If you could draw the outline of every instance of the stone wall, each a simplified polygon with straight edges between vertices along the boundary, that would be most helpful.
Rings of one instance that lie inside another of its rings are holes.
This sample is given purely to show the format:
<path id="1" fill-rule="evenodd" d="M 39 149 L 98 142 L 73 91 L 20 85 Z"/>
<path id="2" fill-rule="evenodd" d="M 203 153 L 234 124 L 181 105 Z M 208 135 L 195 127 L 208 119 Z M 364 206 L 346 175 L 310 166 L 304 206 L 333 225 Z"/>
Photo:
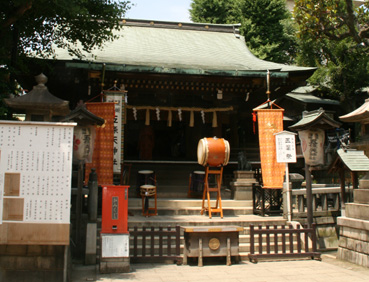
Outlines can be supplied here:
<path id="1" fill-rule="evenodd" d="M 58 282 L 67 281 L 70 274 L 64 267 L 65 255 L 65 246 L 45 245 L 0 245 L 0 281 L 15 282 L 23 281 L 32 282 L 38 282 L 42 281 L 49 282 Z"/>
<path id="2" fill-rule="evenodd" d="M 362 266 L 369 267 L 369 182 L 368 177 L 365 177 L 359 181 L 359 189 L 354 190 L 354 202 L 346 204 L 345 211 L 345 216 L 338 218 L 337 222 L 340 229 L 340 237 L 337 258 L 351 262 Z"/>

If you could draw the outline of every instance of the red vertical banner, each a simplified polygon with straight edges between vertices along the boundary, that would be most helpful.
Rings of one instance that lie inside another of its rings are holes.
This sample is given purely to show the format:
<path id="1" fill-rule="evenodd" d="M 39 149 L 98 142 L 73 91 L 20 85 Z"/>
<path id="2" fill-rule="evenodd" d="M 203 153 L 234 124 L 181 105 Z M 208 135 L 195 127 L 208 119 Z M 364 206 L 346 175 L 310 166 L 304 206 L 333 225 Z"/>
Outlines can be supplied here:
<path id="1" fill-rule="evenodd" d="M 96 128 L 96 134 L 94 147 L 93 151 L 92 162 L 90 163 L 86 163 L 85 171 L 85 175 L 86 183 L 88 182 L 89 174 L 91 172 L 91 168 L 96 168 L 96 172 L 98 176 L 98 184 L 101 185 L 103 184 L 108 185 L 113 184 L 113 170 L 114 138 L 114 129 L 115 107 L 115 102 L 110 103 L 104 102 L 106 103 L 100 103 L 86 103 L 86 107 L 89 111 L 105 120 L 104 125 Z"/>
<path id="2" fill-rule="evenodd" d="M 275 133 L 283 131 L 283 109 L 256 109 L 257 114 L 259 133 L 259 139 L 260 155 L 262 176 L 263 184 L 263 188 L 276 189 L 282 189 L 284 180 L 285 168 L 285 163 L 277 163 L 276 152 Z"/>

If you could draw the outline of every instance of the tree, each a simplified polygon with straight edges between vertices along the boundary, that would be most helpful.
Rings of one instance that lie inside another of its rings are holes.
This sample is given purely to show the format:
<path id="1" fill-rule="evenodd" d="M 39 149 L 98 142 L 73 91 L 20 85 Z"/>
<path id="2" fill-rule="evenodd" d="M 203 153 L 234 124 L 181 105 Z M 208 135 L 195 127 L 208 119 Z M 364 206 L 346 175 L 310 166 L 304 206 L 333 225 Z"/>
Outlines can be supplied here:
<path id="1" fill-rule="evenodd" d="M 352 0 L 327 0 L 323 1 L 313 0 L 296 0 L 294 11 L 295 18 L 300 27 L 300 33 L 318 38 L 328 38 L 335 41 L 339 41 L 350 38 L 358 44 L 363 44 L 369 47 L 369 15 L 368 11 L 369 7 L 369 1 L 365 1 L 360 7 L 355 8 Z"/>
<path id="2" fill-rule="evenodd" d="M 241 23 L 240 33 L 245 37 L 246 43 L 251 52 L 259 58 L 281 63 L 290 63 L 293 59 L 295 53 L 296 43 L 294 34 L 296 30 L 291 20 L 292 16 L 287 9 L 285 0 L 236 0 L 232 1 L 216 0 L 193 0 L 190 11 L 192 21 L 197 22 L 205 22 L 222 24 L 227 23 Z"/>
<path id="3" fill-rule="evenodd" d="M 8 85 L 14 83 L 14 77 L 22 68 L 21 62 L 24 57 L 31 54 L 43 57 L 49 57 L 53 55 L 53 46 L 66 49 L 71 53 L 81 57 L 82 50 L 89 52 L 94 48 L 101 47 L 104 42 L 115 38 L 113 31 L 115 29 L 120 29 L 119 21 L 123 18 L 126 10 L 130 8 L 130 1 L 94 0 L 1 0 L 0 19 L 0 39 L 2 43 L 0 46 L 0 57 L 1 81 L 0 90 L 4 96 L 4 91 L 14 90 L 14 85 Z M 9 77 L 6 82 L 5 77 Z"/>
<path id="4" fill-rule="evenodd" d="M 327 96 L 340 100 L 347 111 L 351 111 L 357 107 L 356 102 L 356 91 L 364 87 L 369 85 L 369 59 L 367 55 L 369 44 L 368 27 L 368 1 L 361 7 L 354 8 L 352 1 L 348 0 L 335 1 L 331 0 L 325 1 L 303 0 L 296 0 L 294 14 L 299 27 L 298 35 L 300 43 L 301 51 L 297 59 L 300 64 L 319 67 L 310 80 L 311 83 L 318 85 L 321 91 Z"/>

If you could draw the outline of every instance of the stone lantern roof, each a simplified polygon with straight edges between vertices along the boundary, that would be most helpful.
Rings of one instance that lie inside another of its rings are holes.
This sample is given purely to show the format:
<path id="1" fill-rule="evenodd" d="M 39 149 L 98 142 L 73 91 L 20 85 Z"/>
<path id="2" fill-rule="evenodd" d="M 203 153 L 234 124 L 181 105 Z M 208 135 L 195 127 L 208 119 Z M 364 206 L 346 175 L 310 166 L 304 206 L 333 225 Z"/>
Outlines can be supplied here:
<path id="1" fill-rule="evenodd" d="M 12 98 L 4 99 L 5 102 L 10 108 L 22 110 L 26 111 L 27 115 L 30 114 L 47 114 L 51 116 L 64 116 L 70 112 L 69 107 L 69 101 L 63 100 L 51 94 L 48 89 L 45 85 L 48 79 L 43 73 L 35 77 L 37 83 L 30 92 L 24 95 Z"/>

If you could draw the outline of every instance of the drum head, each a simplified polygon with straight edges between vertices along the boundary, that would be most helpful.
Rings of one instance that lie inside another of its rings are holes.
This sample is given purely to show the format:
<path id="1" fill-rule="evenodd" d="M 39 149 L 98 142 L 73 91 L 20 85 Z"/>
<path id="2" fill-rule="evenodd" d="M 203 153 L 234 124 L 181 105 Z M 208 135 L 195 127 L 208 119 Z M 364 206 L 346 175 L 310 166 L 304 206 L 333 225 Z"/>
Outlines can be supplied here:
<path id="1" fill-rule="evenodd" d="M 223 164 L 224 166 L 228 164 L 230 156 L 230 146 L 228 141 L 224 139 L 223 139 L 225 147 L 225 156 Z"/>
<path id="2" fill-rule="evenodd" d="M 198 163 L 201 165 L 205 166 L 207 161 L 207 143 L 206 138 L 202 138 L 204 139 L 200 139 L 198 144 L 197 153 Z"/>

